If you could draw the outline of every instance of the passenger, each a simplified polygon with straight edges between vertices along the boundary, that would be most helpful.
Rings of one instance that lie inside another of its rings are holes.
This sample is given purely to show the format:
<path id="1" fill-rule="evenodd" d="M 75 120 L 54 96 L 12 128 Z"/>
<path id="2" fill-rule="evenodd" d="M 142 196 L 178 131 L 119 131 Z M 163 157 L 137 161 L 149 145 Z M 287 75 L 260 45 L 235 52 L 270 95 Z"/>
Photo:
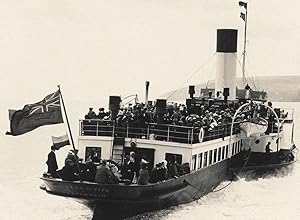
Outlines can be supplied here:
<path id="1" fill-rule="evenodd" d="M 118 167 L 116 165 L 112 164 L 110 164 L 109 167 L 110 175 L 108 181 L 108 183 L 114 184 L 118 184 L 120 181 L 120 175 L 118 171 Z"/>
<path id="2" fill-rule="evenodd" d="M 178 176 L 178 167 L 177 169 L 178 164 L 177 166 L 176 156 L 175 156 L 171 158 L 169 162 L 168 177 L 169 178 L 177 178 Z"/>
<path id="3" fill-rule="evenodd" d="M 131 151 L 130 153 L 129 160 L 127 163 L 127 170 L 129 179 L 131 182 L 135 182 L 134 179 L 134 177 L 138 178 L 139 172 L 138 174 L 139 170 L 139 165 L 135 158 L 136 156 L 135 152 Z"/>
<path id="4" fill-rule="evenodd" d="M 128 165 L 130 160 L 130 156 L 128 155 L 126 155 L 124 160 L 124 164 L 121 169 L 122 179 L 126 179 L 130 180 L 131 178 L 131 171 L 129 171 L 129 169 Z"/>
<path id="5" fill-rule="evenodd" d="M 145 163 L 141 163 L 141 168 L 139 172 L 139 176 L 137 182 L 140 185 L 147 185 L 149 181 L 149 174 L 147 168 L 147 164 Z"/>
<path id="6" fill-rule="evenodd" d="M 154 168 L 152 170 L 150 174 L 149 181 L 150 183 L 154 183 L 159 182 L 159 176 L 160 168 L 162 164 L 161 163 L 157 163 L 159 164 L 156 164 Z"/>
<path id="7" fill-rule="evenodd" d="M 79 176 L 78 171 L 76 167 L 76 164 L 70 159 L 69 159 L 64 162 L 66 163 L 65 165 L 62 169 L 58 171 L 59 176 L 63 179 L 61 180 L 71 181 L 75 181 L 80 179 Z"/>
<path id="8" fill-rule="evenodd" d="M 55 151 L 56 150 L 54 146 L 52 144 L 51 149 L 51 150 L 49 154 L 48 153 L 48 158 L 46 162 L 46 163 L 48 166 L 48 170 L 47 172 L 52 176 L 50 177 L 57 178 L 58 176 L 56 171 L 58 168 L 57 162 L 56 158 Z"/>
<path id="9" fill-rule="evenodd" d="M 104 113 L 104 108 L 99 108 L 99 112 L 97 116 L 98 119 L 103 119 L 106 115 L 105 111 Z"/>
<path id="10" fill-rule="evenodd" d="M 246 83 L 245 90 L 251 90 L 250 86 L 247 84 Z"/>
<path id="11" fill-rule="evenodd" d="M 79 158 L 77 154 L 78 152 L 78 151 L 76 148 L 74 152 L 74 150 L 71 150 L 69 151 L 67 156 L 65 160 L 65 167 L 66 165 L 66 161 L 69 159 L 74 163 L 76 164 L 76 159 L 78 162 Z"/>
<path id="12" fill-rule="evenodd" d="M 107 161 L 106 160 L 102 160 L 100 167 L 97 169 L 95 177 L 95 182 L 105 184 L 107 184 L 110 176 L 111 176 L 111 173 L 107 165 Z"/>
<path id="13" fill-rule="evenodd" d="M 92 109 L 90 106 L 89 111 L 85 117 L 85 119 L 96 119 L 97 118 L 95 112 L 93 111 L 93 107 Z"/>
<path id="14" fill-rule="evenodd" d="M 168 161 L 164 160 L 160 163 L 162 165 L 160 166 L 158 172 L 159 170 L 158 175 L 158 181 L 162 181 L 167 180 L 168 176 L 167 162 Z"/>
<path id="15" fill-rule="evenodd" d="M 190 173 L 190 168 L 189 163 L 182 163 L 184 164 L 180 165 L 179 170 L 179 174 L 180 176 L 183 175 Z"/>
<path id="16" fill-rule="evenodd" d="M 93 158 L 87 161 L 86 164 L 85 168 L 82 172 L 82 179 L 87 181 L 94 182 L 95 180 L 96 170 L 97 172 L 97 167 L 95 163 L 94 162 L 94 158 L 93 160 L 94 156 Z"/>
<path id="17" fill-rule="evenodd" d="M 265 148 L 266 153 L 269 154 L 272 150 L 271 151 L 270 146 L 271 142 L 268 142 Z"/>

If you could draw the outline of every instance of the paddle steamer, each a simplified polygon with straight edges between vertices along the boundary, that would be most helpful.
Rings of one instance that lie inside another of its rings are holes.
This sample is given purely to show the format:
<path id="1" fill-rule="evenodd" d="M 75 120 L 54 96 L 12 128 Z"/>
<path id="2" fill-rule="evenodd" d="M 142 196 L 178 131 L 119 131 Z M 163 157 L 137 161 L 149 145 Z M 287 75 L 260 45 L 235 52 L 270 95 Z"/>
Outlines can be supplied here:
<path id="1" fill-rule="evenodd" d="M 230 180 L 240 171 L 249 169 L 260 170 L 273 169 L 291 164 L 295 161 L 293 135 L 294 130 L 293 110 L 284 110 L 267 105 L 267 97 L 265 92 L 236 88 L 236 71 L 237 29 L 218 29 L 217 34 L 217 42 L 216 55 L 217 65 L 216 72 L 215 89 L 195 98 L 195 86 L 189 86 L 189 96 L 186 100 L 187 111 L 193 114 L 198 114 L 202 105 L 217 106 L 221 109 L 237 109 L 229 124 L 216 125 L 213 129 L 204 126 L 200 127 L 179 126 L 170 124 L 150 123 L 141 128 L 134 126 L 119 127 L 115 119 L 120 107 L 121 97 L 111 95 L 109 107 L 112 116 L 110 121 L 88 119 L 79 121 L 78 155 L 83 161 L 87 160 L 91 152 L 97 152 L 98 158 L 113 160 L 121 166 L 124 162 L 124 158 L 130 151 L 134 151 L 138 155 L 145 155 L 151 166 L 175 156 L 179 163 L 189 163 L 191 172 L 165 181 L 144 185 L 123 183 L 115 184 L 101 184 L 84 181 L 66 181 L 56 178 L 41 177 L 45 185 L 43 189 L 48 193 L 73 198 L 93 209 L 95 219 L 102 216 L 113 218 L 122 218 L 145 212 L 164 208 L 193 201 L 214 190 L 223 181 Z M 157 98 L 155 108 L 159 118 L 165 114 L 167 107 L 167 100 Z M 252 117 L 241 120 L 241 115 L 250 112 Z M 268 144 L 270 151 L 265 151 Z M 148 98 L 146 93 L 146 104 Z"/>

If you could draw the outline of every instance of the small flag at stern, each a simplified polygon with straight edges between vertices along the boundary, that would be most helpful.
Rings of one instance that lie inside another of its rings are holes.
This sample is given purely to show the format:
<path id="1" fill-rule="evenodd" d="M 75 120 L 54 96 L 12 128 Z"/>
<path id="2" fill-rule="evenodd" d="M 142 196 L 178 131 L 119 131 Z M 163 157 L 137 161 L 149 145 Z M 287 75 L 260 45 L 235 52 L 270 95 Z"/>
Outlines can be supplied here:
<path id="1" fill-rule="evenodd" d="M 59 149 L 62 147 L 67 146 L 65 145 L 70 145 L 69 139 L 67 134 L 64 135 L 59 137 L 56 137 L 52 136 L 52 139 L 54 147 L 58 150 Z"/>

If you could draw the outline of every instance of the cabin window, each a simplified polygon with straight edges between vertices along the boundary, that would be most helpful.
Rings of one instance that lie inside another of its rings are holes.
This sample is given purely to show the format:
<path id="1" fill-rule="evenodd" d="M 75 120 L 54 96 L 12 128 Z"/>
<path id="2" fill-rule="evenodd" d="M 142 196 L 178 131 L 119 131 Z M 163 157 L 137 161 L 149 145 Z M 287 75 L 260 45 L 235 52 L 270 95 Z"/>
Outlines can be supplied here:
<path id="1" fill-rule="evenodd" d="M 182 155 L 180 154 L 166 153 L 165 155 L 165 159 L 169 164 L 170 159 L 175 157 L 175 159 L 179 165 L 180 164 L 182 163 Z"/>
<path id="2" fill-rule="evenodd" d="M 204 155 L 204 160 L 203 167 L 206 167 L 207 165 L 207 156 L 208 152 L 205 152 Z"/>
<path id="3" fill-rule="evenodd" d="M 217 149 L 214 149 L 214 154 L 213 163 L 216 163 L 217 159 Z"/>
<path id="4" fill-rule="evenodd" d="M 226 159 L 225 158 L 225 146 L 223 146 L 222 149 L 222 160 Z"/>
<path id="5" fill-rule="evenodd" d="M 228 158 L 229 147 L 230 146 L 226 145 L 226 158 Z"/>
<path id="6" fill-rule="evenodd" d="M 101 147 L 88 147 L 87 145 L 85 152 L 85 161 L 93 160 L 93 162 L 100 163 L 101 155 Z"/>
<path id="7" fill-rule="evenodd" d="M 218 150 L 218 161 L 222 160 L 221 159 L 221 147 L 219 147 Z"/>
<path id="8" fill-rule="evenodd" d="M 233 143 L 232 146 L 232 155 L 236 154 L 235 153 L 234 151 L 235 149 L 235 143 Z"/>
<path id="9" fill-rule="evenodd" d="M 211 165 L 212 163 L 213 151 L 211 149 L 209 152 L 209 164 L 207 165 Z"/>
<path id="10" fill-rule="evenodd" d="M 199 153 L 201 154 L 198 154 L 198 169 L 202 168 L 202 157 L 203 153 Z"/>
<path id="11" fill-rule="evenodd" d="M 193 155 L 192 157 L 191 168 L 192 170 L 196 170 L 196 163 L 197 155 Z"/>

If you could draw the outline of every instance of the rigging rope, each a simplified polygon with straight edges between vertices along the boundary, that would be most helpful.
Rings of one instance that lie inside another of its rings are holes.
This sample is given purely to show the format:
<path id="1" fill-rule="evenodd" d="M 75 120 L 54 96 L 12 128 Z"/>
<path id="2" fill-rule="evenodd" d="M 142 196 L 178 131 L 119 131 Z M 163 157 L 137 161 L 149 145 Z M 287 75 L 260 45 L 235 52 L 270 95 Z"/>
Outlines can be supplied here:
<path id="1" fill-rule="evenodd" d="M 245 77 L 246 81 L 250 81 L 250 82 L 254 87 L 256 91 L 257 89 L 257 88 L 254 81 L 253 77 L 248 76 L 247 72 L 245 70 Z M 238 62 L 240 67 L 242 68 L 242 65 L 240 59 L 234 54 L 235 57 Z"/>
<path id="2" fill-rule="evenodd" d="M 177 92 L 185 83 L 191 79 L 194 75 L 195 74 L 198 72 L 207 65 L 210 61 L 216 54 L 216 51 L 206 62 L 201 65 L 195 70 L 192 72 L 191 73 L 189 77 L 173 92 L 167 97 L 167 100 Z"/>

